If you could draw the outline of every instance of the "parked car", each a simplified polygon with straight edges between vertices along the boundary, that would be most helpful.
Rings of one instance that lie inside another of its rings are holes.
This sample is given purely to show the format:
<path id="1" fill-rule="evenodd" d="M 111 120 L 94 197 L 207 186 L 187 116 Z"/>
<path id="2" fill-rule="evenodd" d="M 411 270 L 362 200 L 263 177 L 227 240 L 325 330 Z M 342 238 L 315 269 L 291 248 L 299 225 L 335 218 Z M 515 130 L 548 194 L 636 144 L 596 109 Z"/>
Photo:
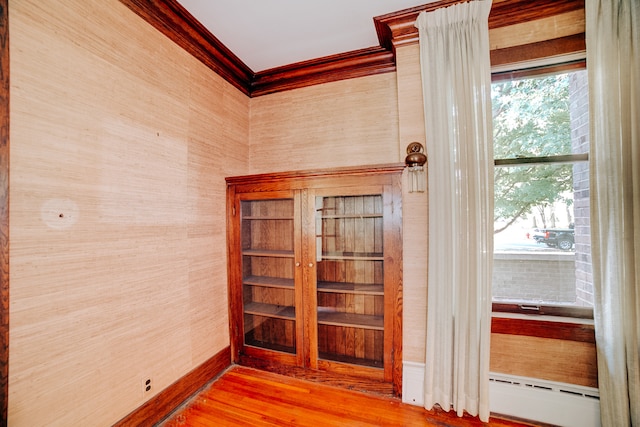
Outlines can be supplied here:
<path id="1" fill-rule="evenodd" d="M 574 246 L 574 230 L 572 225 L 570 228 L 563 229 L 555 228 L 551 228 L 533 229 L 532 238 L 538 243 L 543 243 L 550 247 L 556 247 L 562 250 L 567 251 L 572 250 Z"/>

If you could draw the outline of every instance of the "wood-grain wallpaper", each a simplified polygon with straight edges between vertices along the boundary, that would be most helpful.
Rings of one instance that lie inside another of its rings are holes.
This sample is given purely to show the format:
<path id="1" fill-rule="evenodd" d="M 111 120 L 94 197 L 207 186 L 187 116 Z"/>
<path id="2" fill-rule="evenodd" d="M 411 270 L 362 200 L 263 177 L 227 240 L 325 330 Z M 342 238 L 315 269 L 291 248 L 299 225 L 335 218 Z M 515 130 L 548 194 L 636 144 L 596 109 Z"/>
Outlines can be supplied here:
<path id="1" fill-rule="evenodd" d="M 252 98 L 251 103 L 250 161 L 252 173 L 270 172 L 287 170 L 324 168 L 399 162 L 405 160 L 399 156 L 397 93 L 395 72 L 329 83 Z"/>
<path id="2" fill-rule="evenodd" d="M 225 199 L 225 176 L 247 173 L 249 99 L 115 0 L 67 0 L 56 2 L 23 0 L 10 3 L 11 83 L 11 258 L 9 426 L 110 425 L 229 345 L 227 305 Z M 143 393 L 143 380 L 152 380 L 152 390 Z"/>

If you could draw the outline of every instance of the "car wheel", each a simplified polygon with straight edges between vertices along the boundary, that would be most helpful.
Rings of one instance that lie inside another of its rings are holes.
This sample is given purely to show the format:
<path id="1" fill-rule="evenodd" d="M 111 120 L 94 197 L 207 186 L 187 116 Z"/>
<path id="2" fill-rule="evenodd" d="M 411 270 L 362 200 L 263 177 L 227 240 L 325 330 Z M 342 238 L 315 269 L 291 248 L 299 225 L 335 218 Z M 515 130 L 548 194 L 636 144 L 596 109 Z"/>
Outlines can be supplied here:
<path id="1" fill-rule="evenodd" d="M 573 242 L 571 240 L 565 239 L 560 239 L 558 242 L 558 247 L 562 250 L 566 251 L 571 250 L 573 246 Z"/>

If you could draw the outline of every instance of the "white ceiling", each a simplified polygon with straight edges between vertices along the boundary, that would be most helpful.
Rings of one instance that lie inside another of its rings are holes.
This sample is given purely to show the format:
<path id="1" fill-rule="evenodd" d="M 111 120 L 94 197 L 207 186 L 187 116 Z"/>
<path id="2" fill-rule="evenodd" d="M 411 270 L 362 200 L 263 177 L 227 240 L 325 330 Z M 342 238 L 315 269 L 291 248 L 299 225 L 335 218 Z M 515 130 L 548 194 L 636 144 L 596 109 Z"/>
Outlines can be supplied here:
<path id="1" fill-rule="evenodd" d="M 373 21 L 374 17 L 429 3 L 436 0 L 178 0 L 192 15 L 253 71 L 256 72 L 303 61 L 379 45 Z"/>

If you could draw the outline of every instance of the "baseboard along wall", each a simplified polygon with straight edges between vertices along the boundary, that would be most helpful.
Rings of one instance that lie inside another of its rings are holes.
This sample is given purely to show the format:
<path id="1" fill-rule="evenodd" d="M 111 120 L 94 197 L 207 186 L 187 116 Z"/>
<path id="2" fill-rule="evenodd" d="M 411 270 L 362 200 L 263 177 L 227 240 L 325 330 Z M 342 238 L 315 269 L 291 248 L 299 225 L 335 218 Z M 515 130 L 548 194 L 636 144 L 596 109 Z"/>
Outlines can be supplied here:
<path id="1" fill-rule="evenodd" d="M 203 387 L 220 374 L 231 365 L 231 354 L 230 347 L 227 347 L 222 350 L 189 373 L 156 395 L 115 424 L 114 427 L 124 427 L 128 426 L 149 427 L 153 426 L 166 417 L 174 410 Z"/>

